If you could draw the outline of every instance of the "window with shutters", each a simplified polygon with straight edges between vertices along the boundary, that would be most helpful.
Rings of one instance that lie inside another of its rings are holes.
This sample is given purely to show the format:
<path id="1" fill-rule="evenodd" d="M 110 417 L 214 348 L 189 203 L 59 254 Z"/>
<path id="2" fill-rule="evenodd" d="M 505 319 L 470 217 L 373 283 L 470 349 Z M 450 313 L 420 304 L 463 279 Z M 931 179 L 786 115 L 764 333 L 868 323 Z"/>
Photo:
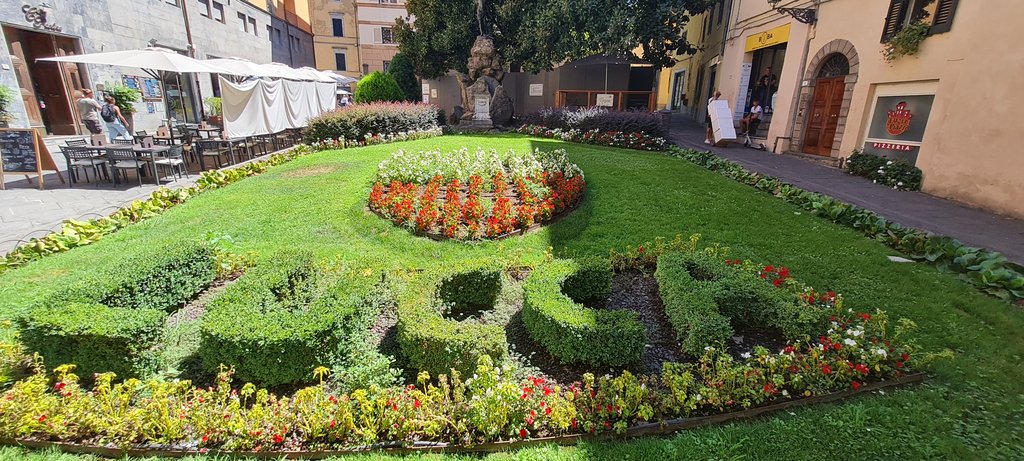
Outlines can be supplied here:
<path id="1" fill-rule="evenodd" d="M 885 20 L 881 40 L 884 44 L 910 23 L 923 22 L 929 26 L 929 35 L 950 31 L 958 0 L 890 0 Z"/>
<path id="2" fill-rule="evenodd" d="M 347 71 L 347 50 L 340 48 L 335 48 L 334 52 L 336 64 L 336 70 L 341 71 Z"/>
<path id="3" fill-rule="evenodd" d="M 332 14 L 331 17 L 332 24 L 333 36 L 338 37 L 344 37 L 344 31 L 343 16 L 339 14 Z"/>

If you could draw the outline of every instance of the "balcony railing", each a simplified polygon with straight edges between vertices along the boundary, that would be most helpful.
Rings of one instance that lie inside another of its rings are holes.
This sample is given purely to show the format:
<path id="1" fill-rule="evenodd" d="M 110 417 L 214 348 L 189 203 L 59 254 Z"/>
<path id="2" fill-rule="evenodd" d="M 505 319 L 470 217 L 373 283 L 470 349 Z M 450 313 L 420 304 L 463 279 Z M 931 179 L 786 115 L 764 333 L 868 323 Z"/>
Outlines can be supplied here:
<path id="1" fill-rule="evenodd" d="M 653 111 L 655 107 L 655 93 L 651 91 L 612 91 L 590 90 L 558 90 L 556 96 L 555 107 L 587 107 L 598 106 L 599 98 L 602 105 L 611 110 L 621 111 L 628 110 L 640 110 Z M 598 97 L 600 95 L 611 95 L 611 101 L 607 101 L 607 96 Z"/>

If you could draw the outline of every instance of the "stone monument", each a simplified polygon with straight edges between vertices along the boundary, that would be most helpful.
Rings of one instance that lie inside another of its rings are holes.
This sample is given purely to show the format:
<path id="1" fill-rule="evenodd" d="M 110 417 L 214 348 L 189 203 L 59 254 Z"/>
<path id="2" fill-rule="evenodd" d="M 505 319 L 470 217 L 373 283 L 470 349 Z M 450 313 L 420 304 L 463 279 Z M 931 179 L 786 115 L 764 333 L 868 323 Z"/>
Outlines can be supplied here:
<path id="1" fill-rule="evenodd" d="M 477 19 L 481 34 L 475 40 L 470 52 L 467 74 L 459 73 L 458 79 L 462 89 L 462 107 L 464 111 L 459 126 L 466 128 L 488 129 L 495 125 L 506 125 L 511 119 L 514 109 L 513 102 L 501 84 L 505 74 L 495 47 L 493 39 L 483 33 L 483 0 L 477 0 Z"/>

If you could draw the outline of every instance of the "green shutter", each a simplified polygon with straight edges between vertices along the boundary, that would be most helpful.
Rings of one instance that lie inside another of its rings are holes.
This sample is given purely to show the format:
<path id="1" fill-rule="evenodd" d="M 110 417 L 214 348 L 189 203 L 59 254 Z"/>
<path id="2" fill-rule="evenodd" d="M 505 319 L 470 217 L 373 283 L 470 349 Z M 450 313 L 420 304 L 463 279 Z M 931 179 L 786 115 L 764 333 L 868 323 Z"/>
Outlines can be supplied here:
<path id="1" fill-rule="evenodd" d="M 885 43 L 889 40 L 902 28 L 909 5 L 909 0 L 891 0 L 883 27 L 883 32 L 881 38 L 881 42 Z"/>
<path id="2" fill-rule="evenodd" d="M 934 34 L 946 32 L 950 31 L 958 0 L 937 0 L 938 3 L 936 7 L 932 25 L 929 30 L 929 34 Z"/>

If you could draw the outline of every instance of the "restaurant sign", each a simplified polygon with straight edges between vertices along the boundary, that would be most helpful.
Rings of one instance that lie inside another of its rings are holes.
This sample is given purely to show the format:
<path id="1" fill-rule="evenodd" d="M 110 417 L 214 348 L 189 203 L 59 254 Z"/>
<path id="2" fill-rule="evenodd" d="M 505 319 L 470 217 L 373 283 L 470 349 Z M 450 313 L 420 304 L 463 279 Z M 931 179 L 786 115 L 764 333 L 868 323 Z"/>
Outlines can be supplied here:
<path id="1" fill-rule="evenodd" d="M 863 149 L 865 153 L 884 157 L 901 159 L 915 165 L 935 95 L 914 95 L 912 96 L 882 96 L 877 99 L 868 132 Z"/>

